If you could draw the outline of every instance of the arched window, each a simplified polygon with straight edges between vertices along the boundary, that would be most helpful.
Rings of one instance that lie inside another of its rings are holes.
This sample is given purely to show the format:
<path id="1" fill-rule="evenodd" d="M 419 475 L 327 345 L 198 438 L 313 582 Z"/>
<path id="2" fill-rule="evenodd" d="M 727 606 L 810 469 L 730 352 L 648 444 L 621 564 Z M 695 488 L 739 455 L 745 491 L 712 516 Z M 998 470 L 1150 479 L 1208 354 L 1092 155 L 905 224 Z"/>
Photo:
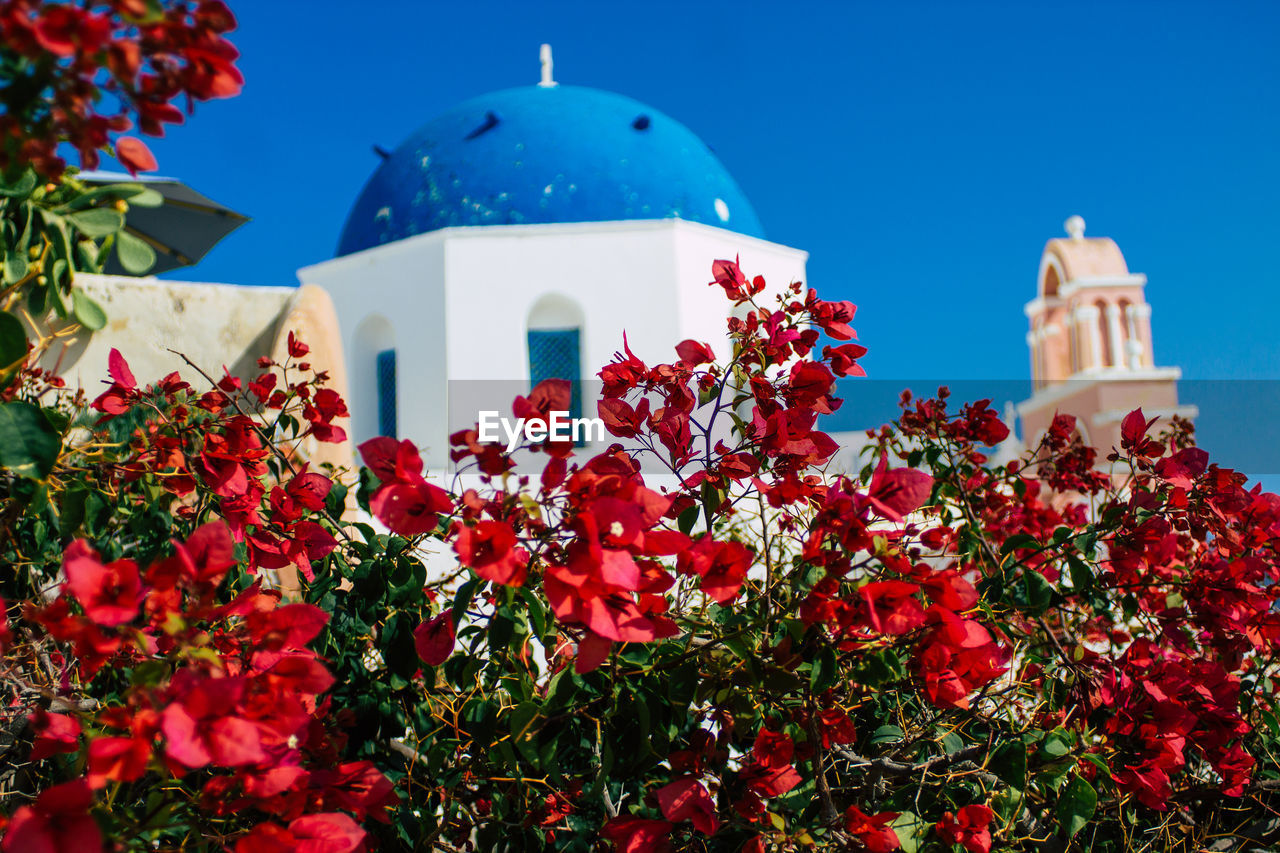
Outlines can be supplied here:
<path id="1" fill-rule="evenodd" d="M 381 436 L 398 437 L 397 411 L 396 358 L 396 349 L 385 349 L 376 354 L 377 404 L 378 430 Z"/>
<path id="2" fill-rule="evenodd" d="M 581 358 L 580 329 L 576 327 L 556 329 L 530 329 L 528 333 L 529 363 L 531 388 L 546 379 L 561 379 L 570 381 L 572 388 L 571 417 L 581 417 Z"/>
<path id="3" fill-rule="evenodd" d="M 583 406 L 581 381 L 584 314 L 577 303 L 569 298 L 558 294 L 548 294 L 539 299 L 530 312 L 527 329 L 530 388 L 547 379 L 561 379 L 570 381 L 572 393 L 570 408 L 570 417 L 581 417 Z"/>
<path id="4" fill-rule="evenodd" d="M 376 436 L 398 437 L 398 428 L 396 358 L 396 337 L 391 323 L 382 315 L 372 314 L 362 319 L 356 329 L 348 359 L 353 380 L 351 384 L 349 406 L 353 414 L 352 423 L 355 442 L 360 443 Z"/>

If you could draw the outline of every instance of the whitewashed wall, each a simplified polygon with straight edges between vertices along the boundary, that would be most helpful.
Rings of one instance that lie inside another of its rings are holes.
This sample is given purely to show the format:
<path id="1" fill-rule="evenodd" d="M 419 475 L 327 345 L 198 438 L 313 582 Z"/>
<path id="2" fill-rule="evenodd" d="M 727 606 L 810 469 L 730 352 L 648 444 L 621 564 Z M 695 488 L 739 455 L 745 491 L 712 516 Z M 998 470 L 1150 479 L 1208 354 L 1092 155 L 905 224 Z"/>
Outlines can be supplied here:
<path id="1" fill-rule="evenodd" d="M 386 321 L 397 352 L 399 432 L 424 447 L 429 468 L 446 466 L 449 423 L 447 381 L 504 380 L 520 386 L 528 381 L 527 329 L 531 310 L 547 294 L 557 294 L 576 305 L 585 319 L 581 337 L 583 378 L 590 378 L 621 349 L 624 330 L 634 352 L 648 363 L 674 359 L 674 345 L 687 337 L 709 342 L 720 359 L 727 355 L 725 322 L 730 306 L 719 287 L 709 287 L 712 260 L 740 255 L 744 273 L 765 275 L 772 292 L 805 277 L 806 252 L 712 227 L 674 219 L 621 222 L 448 228 L 301 269 L 298 279 L 324 287 L 332 295 L 340 320 L 350 376 L 354 431 L 358 441 L 376 434 L 376 391 L 372 370 L 373 345 L 358 333 Z M 583 414 L 591 414 L 595 407 L 588 401 Z"/>

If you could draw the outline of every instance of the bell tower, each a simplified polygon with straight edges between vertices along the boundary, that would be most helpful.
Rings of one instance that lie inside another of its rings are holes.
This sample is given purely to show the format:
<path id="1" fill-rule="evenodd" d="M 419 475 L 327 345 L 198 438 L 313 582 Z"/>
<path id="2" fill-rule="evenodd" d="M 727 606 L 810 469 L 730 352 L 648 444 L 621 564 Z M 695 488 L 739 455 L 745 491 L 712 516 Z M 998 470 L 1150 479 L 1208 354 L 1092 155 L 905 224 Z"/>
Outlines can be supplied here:
<path id="1" fill-rule="evenodd" d="M 1127 413 L 1140 405 L 1149 416 L 1193 418 L 1197 413 L 1196 407 L 1179 405 L 1176 391 L 1181 369 L 1155 367 L 1150 319 L 1151 309 L 1145 298 L 1146 275 L 1130 272 L 1118 245 L 1108 237 L 1085 237 L 1085 221 L 1074 215 L 1065 222 L 1066 237 L 1048 240 L 1040 261 L 1036 298 L 1025 306 L 1033 385 L 1032 397 L 1018 406 L 1025 440 L 1034 447 L 1057 413 L 1075 415 L 1084 440 L 1104 452 L 1119 444 L 1119 423 Z"/>

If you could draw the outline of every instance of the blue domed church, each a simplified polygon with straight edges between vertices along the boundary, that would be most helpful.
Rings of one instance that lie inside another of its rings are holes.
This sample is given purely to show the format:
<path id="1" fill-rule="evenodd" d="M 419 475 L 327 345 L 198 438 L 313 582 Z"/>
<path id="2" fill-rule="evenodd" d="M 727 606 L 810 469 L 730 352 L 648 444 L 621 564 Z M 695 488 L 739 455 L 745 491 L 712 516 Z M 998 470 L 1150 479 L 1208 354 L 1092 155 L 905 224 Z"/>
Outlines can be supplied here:
<path id="1" fill-rule="evenodd" d="M 708 286 L 712 259 L 740 256 L 744 269 L 780 289 L 804 276 L 807 253 L 770 242 L 750 201 L 708 145 L 678 120 L 621 94 L 553 82 L 549 49 L 544 46 L 542 82 L 471 99 L 428 121 L 383 157 L 349 212 L 334 259 L 299 270 L 299 280 L 328 290 L 339 321 L 349 383 L 353 436 L 357 442 L 378 434 L 411 438 L 423 448 L 429 468 L 446 468 L 449 432 L 472 425 L 484 408 L 508 412 L 512 398 L 546 377 L 575 381 L 574 410 L 595 414 L 591 379 L 624 343 L 646 361 L 672 360 L 674 343 L 690 338 L 710 343 L 719 356 L 726 354 L 725 320 L 731 308 L 719 288 Z"/>

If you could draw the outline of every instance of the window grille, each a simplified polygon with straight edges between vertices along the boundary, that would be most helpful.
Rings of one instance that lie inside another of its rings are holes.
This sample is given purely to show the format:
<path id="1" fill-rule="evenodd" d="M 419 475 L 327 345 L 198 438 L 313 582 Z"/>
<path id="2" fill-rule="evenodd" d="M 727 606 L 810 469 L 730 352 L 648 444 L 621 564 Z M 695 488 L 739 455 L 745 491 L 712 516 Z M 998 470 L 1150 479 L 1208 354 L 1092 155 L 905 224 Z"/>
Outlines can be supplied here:
<path id="1" fill-rule="evenodd" d="M 531 387 L 547 379 L 563 379 L 571 382 L 571 392 L 570 417 L 575 418 L 581 417 L 581 397 L 580 330 L 576 328 L 563 329 L 538 329 L 528 331 L 528 341 Z"/>
<path id="2" fill-rule="evenodd" d="M 396 362 L 396 351 L 392 348 L 378 353 L 376 357 L 376 373 L 379 435 L 397 438 Z"/>

